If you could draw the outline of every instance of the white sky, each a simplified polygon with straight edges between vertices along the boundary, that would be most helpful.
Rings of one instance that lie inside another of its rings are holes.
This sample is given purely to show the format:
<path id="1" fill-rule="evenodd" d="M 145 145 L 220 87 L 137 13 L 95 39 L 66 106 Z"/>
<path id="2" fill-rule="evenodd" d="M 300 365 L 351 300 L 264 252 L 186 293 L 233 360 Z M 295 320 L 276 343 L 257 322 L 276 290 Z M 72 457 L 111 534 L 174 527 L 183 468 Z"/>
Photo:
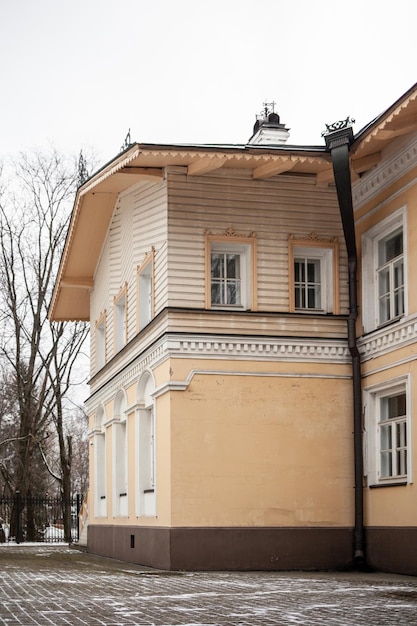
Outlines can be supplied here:
<path id="1" fill-rule="evenodd" d="M 100 165 L 117 155 L 130 127 L 132 141 L 159 143 L 245 143 L 252 133 L 252 127 L 265 99 L 277 102 L 276 110 L 291 132 L 289 143 L 322 145 L 321 133 L 325 124 L 350 116 L 356 119 L 355 133 L 390 105 L 417 81 L 417 2 L 413 0 L 77 0 L 0 0 L 0 159 L 23 150 L 53 146 L 66 153 L 78 154 L 81 148 L 95 152 Z"/>

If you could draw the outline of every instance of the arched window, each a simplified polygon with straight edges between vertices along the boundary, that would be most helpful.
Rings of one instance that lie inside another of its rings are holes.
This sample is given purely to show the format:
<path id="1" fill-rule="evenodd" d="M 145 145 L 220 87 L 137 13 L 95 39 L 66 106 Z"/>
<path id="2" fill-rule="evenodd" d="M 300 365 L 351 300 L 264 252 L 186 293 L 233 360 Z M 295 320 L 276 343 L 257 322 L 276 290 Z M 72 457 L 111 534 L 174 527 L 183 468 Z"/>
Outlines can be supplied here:
<path id="1" fill-rule="evenodd" d="M 101 405 L 96 412 L 93 438 L 94 452 L 94 473 L 95 495 L 95 517 L 105 517 L 107 514 L 107 506 L 106 497 L 107 493 L 106 480 L 106 431 L 104 423 L 105 421 L 105 413 L 104 409 Z"/>
<path id="2" fill-rule="evenodd" d="M 128 473 L 127 444 L 126 405 L 127 405 L 124 391 L 120 390 L 117 394 L 114 402 L 113 419 L 113 496 L 113 507 L 115 516 L 128 516 L 128 488 L 127 477 Z"/>
<path id="3" fill-rule="evenodd" d="M 153 395 L 154 387 L 154 381 L 151 373 L 147 371 L 142 374 L 139 381 L 137 391 L 137 402 L 138 406 L 136 420 L 136 443 L 137 456 L 136 463 L 137 484 L 136 509 L 137 515 L 144 516 L 154 516 L 156 513 L 156 484 L 155 461 L 155 416 Z"/>

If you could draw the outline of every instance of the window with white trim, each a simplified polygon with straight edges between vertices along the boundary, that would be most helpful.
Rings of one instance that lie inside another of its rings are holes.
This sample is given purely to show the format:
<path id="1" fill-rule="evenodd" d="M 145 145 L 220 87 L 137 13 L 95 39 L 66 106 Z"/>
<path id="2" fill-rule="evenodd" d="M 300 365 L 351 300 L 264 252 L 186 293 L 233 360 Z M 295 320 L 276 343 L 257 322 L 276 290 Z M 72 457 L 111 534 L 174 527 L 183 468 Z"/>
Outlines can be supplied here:
<path id="1" fill-rule="evenodd" d="M 105 313 L 99 319 L 96 324 L 96 370 L 100 369 L 105 365 L 106 353 L 106 349 L 105 345 L 106 337 L 105 333 L 106 329 L 105 322 L 106 324 Z"/>
<path id="2" fill-rule="evenodd" d="M 402 483 L 411 481 L 410 427 L 410 406 L 408 390 L 408 379 L 406 378 L 365 391 L 365 420 L 367 439 L 367 472 L 369 485 Z"/>
<path id="3" fill-rule="evenodd" d="M 380 475 L 381 479 L 403 477 L 407 477 L 407 420 L 406 397 L 405 391 L 400 391 L 388 396 L 384 396 L 379 399 L 379 419 L 380 449 Z"/>
<path id="4" fill-rule="evenodd" d="M 327 241 L 312 235 L 304 239 L 294 239 L 291 235 L 289 241 L 289 262 L 290 310 L 324 313 L 337 313 L 339 299 L 338 288 L 338 245 L 335 240 Z"/>
<path id="5" fill-rule="evenodd" d="M 362 298 L 363 302 L 362 315 L 364 331 L 367 332 L 399 319 L 406 313 L 406 283 L 405 260 L 406 256 L 405 217 L 405 210 L 401 209 L 391 216 L 382 221 L 364 234 L 362 238 Z"/>
<path id="6" fill-rule="evenodd" d="M 156 463 L 155 418 L 155 411 L 153 395 L 154 387 L 154 382 L 150 372 L 145 372 L 140 379 L 138 386 L 138 405 L 136 415 L 136 465 L 137 479 L 136 512 L 137 516 L 154 516 L 156 513 Z"/>
<path id="7" fill-rule="evenodd" d="M 244 250 L 238 249 L 233 250 L 233 246 L 223 250 L 218 247 L 211 250 L 211 302 L 212 306 L 235 306 L 242 307 L 245 300 L 245 286 L 247 281 L 245 269 L 246 262 Z"/>
<path id="8" fill-rule="evenodd" d="M 403 247 L 403 233 L 402 228 L 400 228 L 378 241 L 378 265 L 377 269 L 378 299 L 379 325 L 393 319 L 397 318 L 404 314 L 404 270 Z"/>
<path id="9" fill-rule="evenodd" d="M 115 351 L 118 352 L 126 345 L 127 341 L 127 289 L 123 288 L 115 299 L 115 308 L 114 312 L 115 328 Z"/>
<path id="10" fill-rule="evenodd" d="M 155 427 L 154 412 L 153 407 L 149 408 L 141 409 L 139 415 L 139 435 L 140 457 L 140 486 L 144 493 L 149 492 L 153 492 L 155 488 L 155 435 L 154 431 Z"/>
<path id="11" fill-rule="evenodd" d="M 145 258 L 142 264 L 138 269 L 138 330 L 142 330 L 153 318 L 154 304 L 154 250 L 152 250 Z"/>
<path id="12" fill-rule="evenodd" d="M 104 423 L 105 419 L 104 409 L 100 406 L 95 418 L 95 426 L 93 432 L 93 440 L 92 440 L 94 455 L 94 483 L 95 505 L 95 517 L 102 517 L 106 516 L 107 512 L 106 495 L 107 497 L 106 470 L 106 428 Z"/>
<path id="13" fill-rule="evenodd" d="M 207 281 L 206 302 L 207 308 L 223 309 L 256 310 L 256 275 L 255 268 L 256 240 L 254 236 L 248 237 L 239 236 L 228 230 L 224 236 L 217 236 L 207 235 L 206 240 L 206 277 Z"/>
<path id="14" fill-rule="evenodd" d="M 126 411 L 126 399 L 123 391 L 120 391 L 116 396 L 114 404 L 114 408 L 112 426 L 112 441 L 113 449 L 112 454 L 113 508 L 113 514 L 116 516 L 126 516 L 128 512 L 128 454 L 127 437 L 128 433 Z"/>

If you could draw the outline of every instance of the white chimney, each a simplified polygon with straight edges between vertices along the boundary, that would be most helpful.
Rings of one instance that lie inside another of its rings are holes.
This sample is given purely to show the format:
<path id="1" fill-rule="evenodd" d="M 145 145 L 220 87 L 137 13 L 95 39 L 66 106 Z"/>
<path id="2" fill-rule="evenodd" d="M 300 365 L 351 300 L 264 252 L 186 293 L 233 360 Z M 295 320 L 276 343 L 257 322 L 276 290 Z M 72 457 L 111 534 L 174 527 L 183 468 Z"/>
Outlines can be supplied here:
<path id="1" fill-rule="evenodd" d="M 249 138 L 248 144 L 259 145 L 281 145 L 286 143 L 289 137 L 289 129 L 285 127 L 285 125 L 280 123 L 280 118 L 278 114 L 274 112 L 273 108 L 275 103 L 265 103 L 263 112 L 257 116 L 253 131 L 253 135 Z"/>

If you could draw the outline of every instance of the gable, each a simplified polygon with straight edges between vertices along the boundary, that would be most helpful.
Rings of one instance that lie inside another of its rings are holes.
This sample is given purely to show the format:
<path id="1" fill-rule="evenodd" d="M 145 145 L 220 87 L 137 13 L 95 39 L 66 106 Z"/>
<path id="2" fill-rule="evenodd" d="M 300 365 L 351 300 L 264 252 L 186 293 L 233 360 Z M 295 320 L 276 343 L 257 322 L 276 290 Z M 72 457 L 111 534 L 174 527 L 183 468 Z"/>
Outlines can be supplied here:
<path id="1" fill-rule="evenodd" d="M 261 145 L 219 146 L 134 144 L 98 172 L 78 190 L 65 247 L 62 257 L 50 308 L 50 320 L 89 319 L 89 291 L 92 287 L 94 273 L 118 195 L 141 180 L 163 180 L 166 167 L 179 165 L 187 168 L 187 177 L 202 176 L 220 169 L 249 169 L 252 179 L 263 180 L 284 174 L 308 176 L 318 185 L 334 184 L 333 173 L 330 157 L 324 146 L 265 146 Z M 351 147 L 351 169 L 353 182 L 378 164 L 383 150 L 399 137 L 417 131 L 417 85 L 415 85 L 387 110 L 357 134 Z"/>

